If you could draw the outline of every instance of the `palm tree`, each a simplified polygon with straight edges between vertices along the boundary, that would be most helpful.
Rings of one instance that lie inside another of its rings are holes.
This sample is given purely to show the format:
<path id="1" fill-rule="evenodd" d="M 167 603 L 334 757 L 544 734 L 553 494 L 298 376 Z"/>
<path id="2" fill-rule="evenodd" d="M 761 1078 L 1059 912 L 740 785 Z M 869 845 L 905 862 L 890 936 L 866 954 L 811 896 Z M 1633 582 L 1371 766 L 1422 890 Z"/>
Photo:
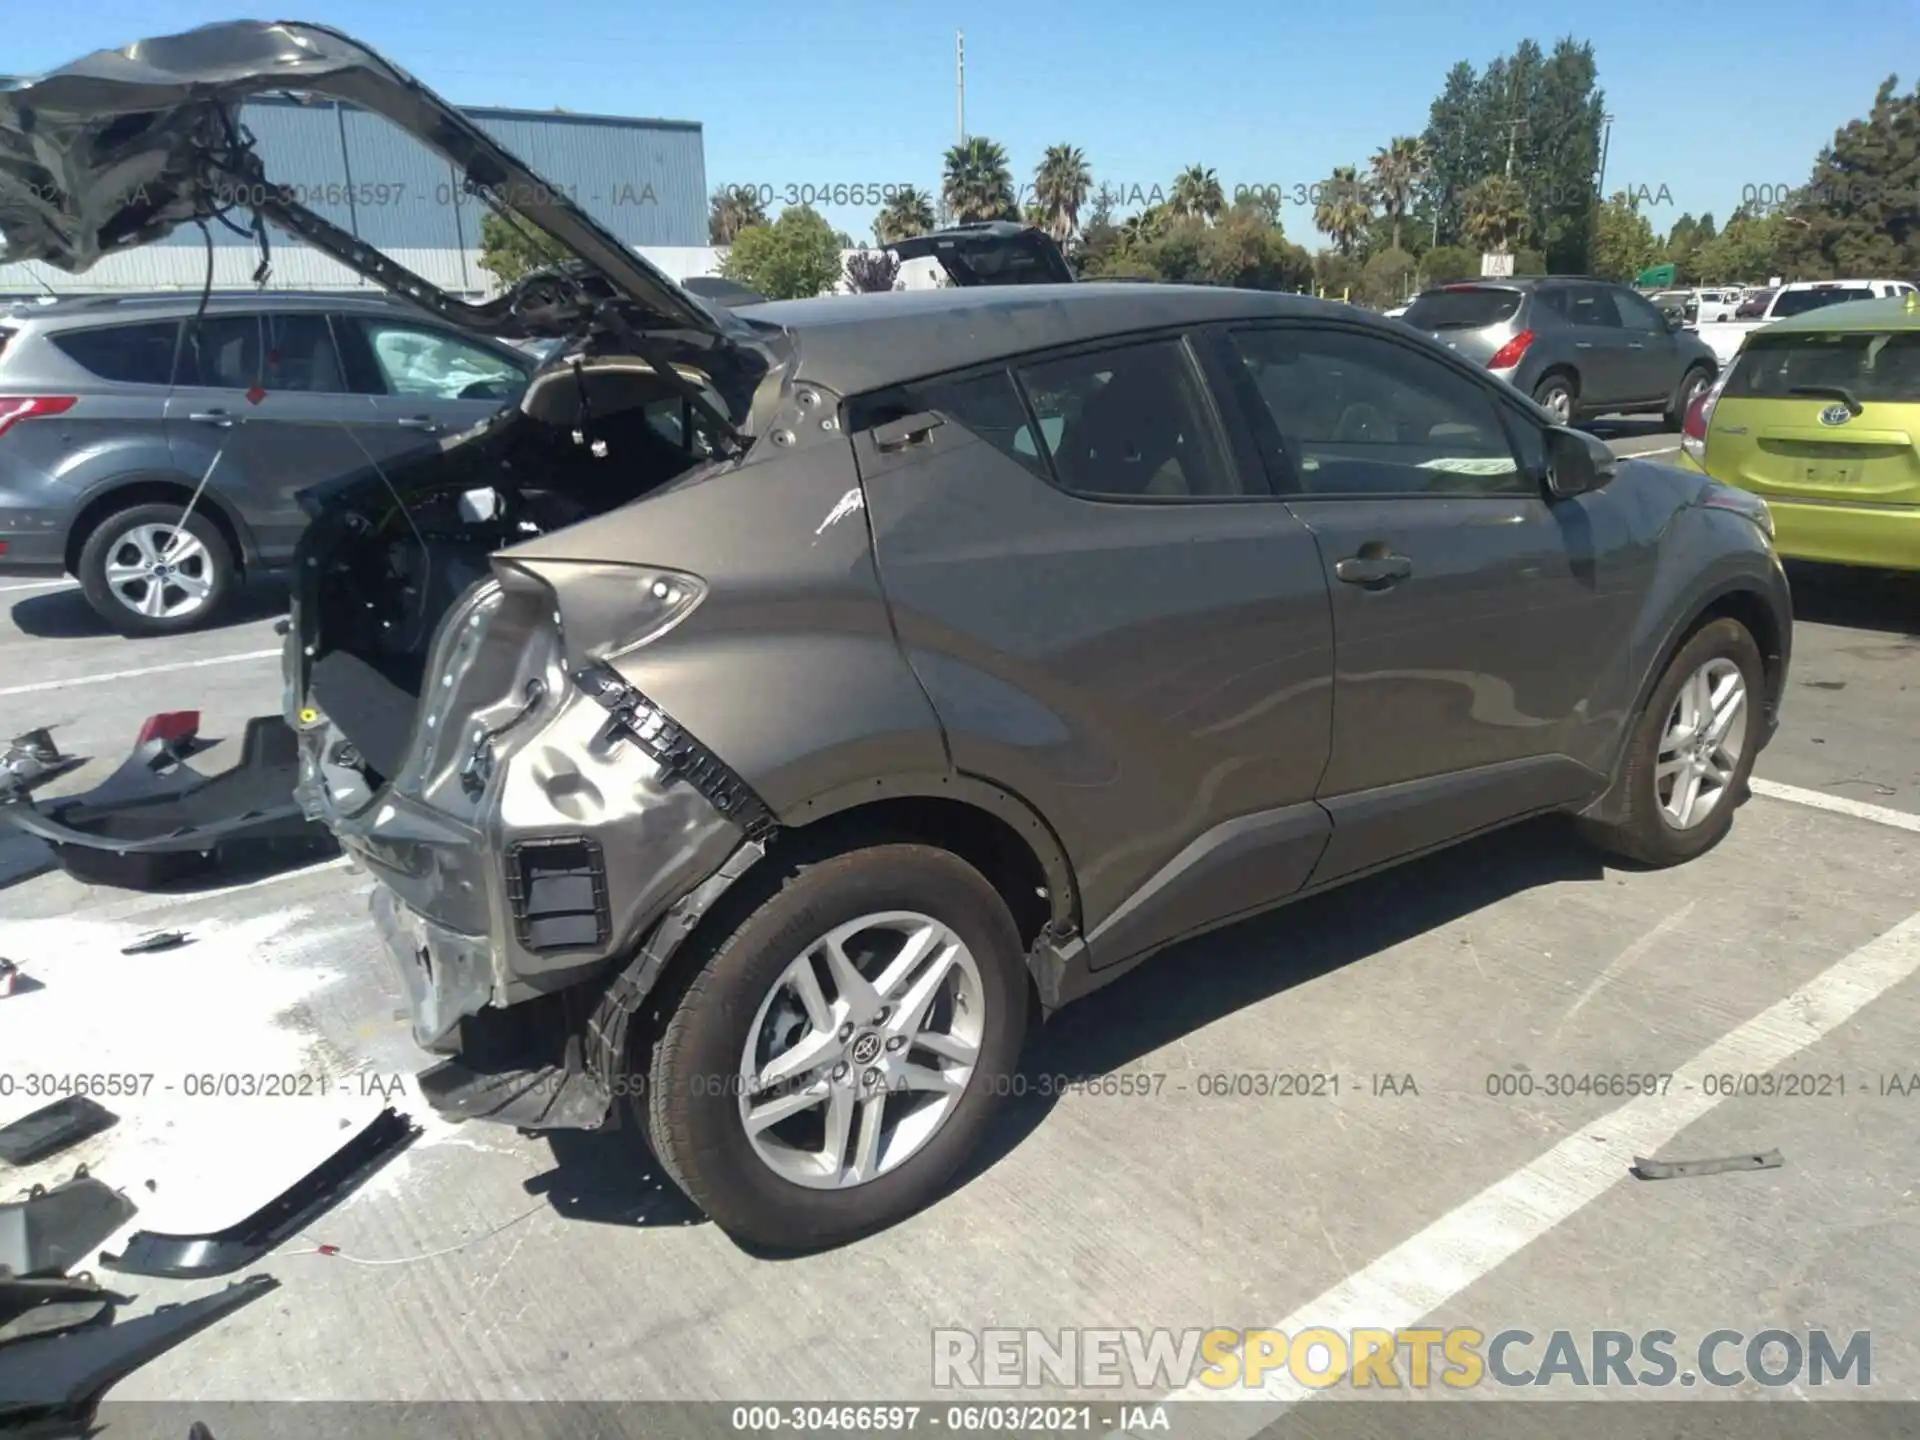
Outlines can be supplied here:
<path id="1" fill-rule="evenodd" d="M 751 186 L 724 186 L 714 192 L 710 199 L 709 226 L 709 244 L 716 246 L 731 246 L 741 231 L 751 225 L 767 225 L 769 221 L 760 199 Z"/>
<path id="2" fill-rule="evenodd" d="M 1168 209 L 1177 216 L 1198 218 L 1211 221 L 1225 209 L 1224 193 L 1214 170 L 1197 164 L 1187 168 L 1177 176 L 1167 203 Z"/>
<path id="3" fill-rule="evenodd" d="M 945 152 L 942 198 L 955 223 L 965 223 L 1018 217 L 1014 186 L 1005 148 L 985 137 L 973 137 Z"/>
<path id="4" fill-rule="evenodd" d="M 1365 185 L 1358 180 L 1355 166 L 1336 167 L 1330 179 L 1321 184 L 1314 217 L 1316 228 L 1328 235 L 1342 256 L 1350 256 L 1373 218 L 1372 209 Z"/>
<path id="5" fill-rule="evenodd" d="M 1465 233 L 1485 252 L 1505 253 L 1522 233 L 1527 219 L 1525 196 L 1518 182 L 1503 175 L 1490 175 L 1468 188 L 1461 196 Z"/>
<path id="6" fill-rule="evenodd" d="M 932 197 L 926 192 L 910 185 L 901 187 L 887 202 L 876 218 L 874 224 L 875 239 L 883 246 L 927 233 L 935 227 L 935 218 Z"/>
<path id="7" fill-rule="evenodd" d="M 1035 172 L 1034 201 L 1047 218 L 1041 223 L 1057 243 L 1064 244 L 1078 231 L 1079 213 L 1092 188 L 1092 177 L 1083 152 L 1074 146 L 1062 144 L 1049 146 Z"/>
<path id="8" fill-rule="evenodd" d="M 1402 223 L 1410 207 L 1414 190 L 1425 177 L 1428 165 L 1426 148 L 1421 138 L 1402 136 L 1394 138 L 1371 157 L 1371 190 L 1391 223 L 1392 249 L 1400 250 Z"/>
<path id="9" fill-rule="evenodd" d="M 1168 214 L 1165 205 L 1153 205 L 1128 218 L 1120 228 L 1119 246 L 1124 251 L 1133 251 L 1150 243 L 1164 233 Z"/>

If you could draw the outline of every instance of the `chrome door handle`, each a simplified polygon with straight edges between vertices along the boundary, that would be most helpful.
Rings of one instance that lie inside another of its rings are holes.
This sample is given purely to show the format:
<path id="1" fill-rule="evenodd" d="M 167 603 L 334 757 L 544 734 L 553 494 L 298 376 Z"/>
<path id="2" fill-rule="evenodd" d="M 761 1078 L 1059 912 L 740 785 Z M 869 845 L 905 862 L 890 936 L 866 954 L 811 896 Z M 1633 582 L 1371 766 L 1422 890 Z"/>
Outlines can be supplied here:
<path id="1" fill-rule="evenodd" d="M 429 416 L 401 417 L 396 423 L 401 427 L 432 433 L 438 432 L 441 426 Z"/>
<path id="2" fill-rule="evenodd" d="M 1640 350 L 1644 348 L 1643 342 L 1629 342 L 1628 348 L 1636 350 Z"/>
<path id="3" fill-rule="evenodd" d="M 230 428 L 235 422 L 235 418 L 221 409 L 202 412 L 191 412 L 188 417 L 192 421 L 208 424 L 221 428 Z"/>
<path id="4" fill-rule="evenodd" d="M 1575 348 L 1581 350 L 1587 350 L 1593 348 L 1592 342 L 1575 342 Z"/>

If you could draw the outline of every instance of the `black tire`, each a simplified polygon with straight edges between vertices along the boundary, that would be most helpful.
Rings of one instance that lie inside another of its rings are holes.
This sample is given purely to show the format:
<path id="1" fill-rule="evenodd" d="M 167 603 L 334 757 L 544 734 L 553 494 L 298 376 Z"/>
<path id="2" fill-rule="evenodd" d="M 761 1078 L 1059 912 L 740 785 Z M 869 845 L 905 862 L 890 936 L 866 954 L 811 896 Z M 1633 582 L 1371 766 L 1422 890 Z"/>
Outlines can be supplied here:
<path id="1" fill-rule="evenodd" d="M 1018 1063 L 1028 1015 L 1027 981 L 1019 933 L 1003 900 L 979 872 L 949 852 L 921 844 L 888 842 L 798 867 L 729 933 L 690 940 L 707 952 L 687 957 L 698 966 L 655 1042 L 643 1085 L 628 1100 L 664 1170 L 711 1219 L 740 1243 L 778 1251 L 809 1251 L 841 1244 L 898 1222 L 939 1197 L 981 1139 Z M 740 1120 L 736 1082 L 747 1037 L 761 1003 L 789 963 L 838 925 L 890 909 L 918 911 L 946 924 L 969 947 L 979 973 L 986 1017 L 973 1074 L 946 1120 L 919 1151 L 870 1181 L 838 1189 L 813 1189 L 776 1174 L 754 1151 Z"/>
<path id="2" fill-rule="evenodd" d="M 1550 412 L 1556 412 L 1556 397 L 1565 395 L 1565 423 L 1571 424 L 1577 415 L 1578 390 L 1572 378 L 1564 374 L 1556 373 L 1547 376 L 1536 386 L 1533 395 L 1535 401 Z"/>
<path id="3" fill-rule="evenodd" d="M 108 583 L 107 566 L 116 553 L 128 554 L 131 536 L 145 527 L 178 527 L 186 507 L 168 503 L 146 503 L 115 512 L 98 522 L 84 541 L 76 573 L 88 603 L 114 629 L 127 637 L 181 633 L 205 625 L 223 609 L 236 577 L 236 564 L 232 549 L 217 525 L 198 509 L 186 521 L 184 528 L 204 553 L 204 560 L 196 558 L 193 574 L 210 582 L 205 597 L 188 613 L 155 616 L 142 614 L 124 602 Z"/>
<path id="4" fill-rule="evenodd" d="M 1734 810 L 1744 800 L 1760 740 L 1765 692 L 1764 664 L 1758 647 L 1748 630 L 1736 620 L 1722 618 L 1702 626 L 1678 649 L 1633 725 L 1621 770 L 1620 817 L 1611 823 L 1583 817 L 1579 826 L 1590 841 L 1606 851 L 1649 866 L 1665 867 L 1691 860 L 1719 843 L 1732 824 Z M 1670 821 L 1661 807 L 1655 773 L 1663 734 L 1685 680 L 1715 659 L 1727 659 L 1737 666 L 1746 686 L 1741 753 L 1725 793 L 1703 822 L 1682 830 Z"/>
<path id="5" fill-rule="evenodd" d="M 1669 432 L 1678 432 L 1683 428 L 1687 411 L 1696 395 L 1713 383 L 1715 371 L 1704 363 L 1688 368 L 1663 418 Z"/>

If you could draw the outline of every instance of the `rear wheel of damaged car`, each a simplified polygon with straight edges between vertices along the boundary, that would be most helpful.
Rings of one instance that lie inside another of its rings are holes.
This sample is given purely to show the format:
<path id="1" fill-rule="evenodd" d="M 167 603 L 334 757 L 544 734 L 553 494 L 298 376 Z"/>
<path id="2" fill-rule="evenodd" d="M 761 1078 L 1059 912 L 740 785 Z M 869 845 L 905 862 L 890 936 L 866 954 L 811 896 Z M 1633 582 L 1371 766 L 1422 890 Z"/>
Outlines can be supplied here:
<path id="1" fill-rule="evenodd" d="M 874 845 L 795 867 L 779 888 L 726 934 L 698 938 L 694 973 L 658 1038 L 636 1106 L 661 1165 L 714 1222 L 740 1242 L 780 1251 L 834 1246 L 895 1223 L 939 1197 L 978 1143 L 1018 1061 L 1027 1015 L 1027 982 L 1019 933 L 1003 899 L 977 870 L 947 851 L 916 843 Z"/>
<path id="2" fill-rule="evenodd" d="M 1750 632 L 1735 619 L 1713 619 L 1692 634 L 1671 659 L 1629 734 L 1622 775 L 1622 806 L 1619 818 L 1606 822 L 1583 820 L 1581 829 L 1601 848 L 1644 864 L 1662 866 L 1680 863 L 1704 853 L 1726 835 L 1745 790 L 1762 738 L 1765 674 L 1761 653 Z"/>
<path id="3" fill-rule="evenodd" d="M 236 567 L 232 549 L 217 525 L 203 512 L 186 515 L 184 506 L 165 503 L 134 505 L 102 518 L 84 539 L 76 572 L 87 602 L 119 633 L 135 636 L 177 633 L 199 627 L 219 612 L 233 584 Z"/>

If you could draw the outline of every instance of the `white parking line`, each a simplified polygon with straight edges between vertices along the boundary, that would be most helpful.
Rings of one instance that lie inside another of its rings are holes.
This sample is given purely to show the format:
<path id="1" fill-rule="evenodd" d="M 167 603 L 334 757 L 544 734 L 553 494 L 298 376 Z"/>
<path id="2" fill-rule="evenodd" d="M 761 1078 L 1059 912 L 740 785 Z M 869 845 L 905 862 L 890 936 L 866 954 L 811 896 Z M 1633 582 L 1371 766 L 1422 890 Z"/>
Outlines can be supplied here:
<path id="1" fill-rule="evenodd" d="M 1677 1069 L 1665 1094 L 1642 1096 L 1577 1129 L 1553 1149 L 1494 1184 L 1271 1327 L 1290 1338 L 1306 1328 L 1325 1327 L 1341 1334 L 1368 1327 L 1396 1330 L 1412 1326 L 1627 1178 L 1634 1156 L 1653 1156 L 1725 1098 L 1705 1093 L 1704 1079 L 1718 1072 L 1766 1073 L 1826 1036 L 1899 983 L 1920 972 L 1920 913 L 1916 913 L 1819 974 L 1789 995 L 1739 1026 Z M 1323 1392 L 1302 1386 L 1283 1369 L 1260 1388 L 1214 1389 L 1194 1380 L 1166 1399 L 1295 1402 Z M 1274 1423 L 1273 1410 L 1261 1407 L 1243 1433 L 1255 1435 Z"/>
<path id="2" fill-rule="evenodd" d="M 36 693 L 137 678 L 183 670 L 215 666 L 281 656 L 282 650 L 276 648 L 92 675 L 86 675 L 32 683 L 0 689 L 0 698 L 30 693 Z"/>
<path id="3" fill-rule="evenodd" d="M 78 583 L 69 578 L 62 578 L 33 582 L 29 582 L 0 586 L 0 594 L 12 593 L 33 590 L 74 587 Z"/>
<path id="4" fill-rule="evenodd" d="M 1754 794 L 1844 815 L 1920 834 L 1920 816 L 1846 797 L 1757 778 L 1750 779 L 1750 787 Z"/>

